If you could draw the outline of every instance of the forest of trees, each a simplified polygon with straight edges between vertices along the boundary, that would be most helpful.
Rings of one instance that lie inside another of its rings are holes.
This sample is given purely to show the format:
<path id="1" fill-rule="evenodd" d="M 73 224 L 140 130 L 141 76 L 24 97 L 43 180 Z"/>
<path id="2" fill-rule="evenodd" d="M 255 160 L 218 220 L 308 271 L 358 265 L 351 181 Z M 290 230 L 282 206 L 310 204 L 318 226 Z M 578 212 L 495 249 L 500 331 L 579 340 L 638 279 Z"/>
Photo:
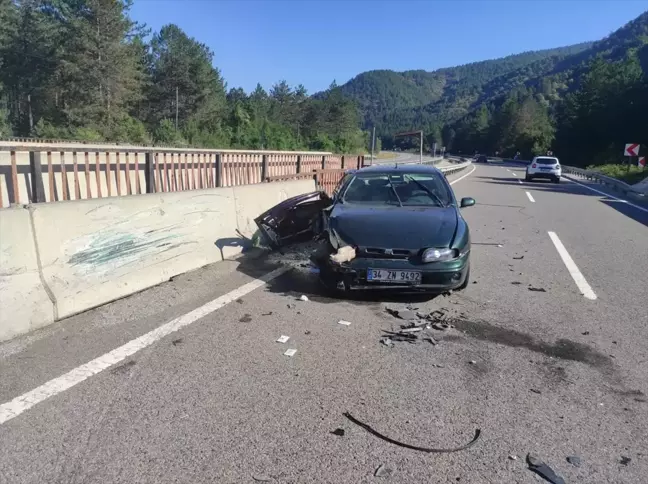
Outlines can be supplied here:
<path id="1" fill-rule="evenodd" d="M 498 153 L 509 156 L 519 151 L 527 158 L 535 154 L 541 154 L 550 149 L 570 163 L 581 166 L 623 161 L 623 147 L 625 143 L 635 142 L 644 143 L 644 153 L 648 146 L 648 42 L 642 48 L 629 50 L 623 60 L 609 61 L 597 58 L 589 64 L 576 89 L 567 93 L 559 103 L 551 103 L 543 92 L 523 87 L 511 92 L 501 104 L 483 105 L 470 115 L 444 129 L 433 128 L 431 138 L 437 138 L 451 149 L 466 152 L 478 151 L 491 154 Z"/>
<path id="2" fill-rule="evenodd" d="M 167 25 L 154 34 L 128 17 L 131 0 L 0 0 L 0 136 L 13 136 L 161 144 L 217 148 L 280 149 L 284 150 L 313 149 L 351 153 L 365 150 L 369 135 L 362 131 L 357 108 L 334 84 L 316 97 L 309 96 L 303 86 L 293 87 L 281 80 L 267 92 L 259 85 L 250 95 L 237 88 L 228 90 L 219 70 L 213 66 L 213 54 L 209 47 L 190 37 L 176 25 Z"/>

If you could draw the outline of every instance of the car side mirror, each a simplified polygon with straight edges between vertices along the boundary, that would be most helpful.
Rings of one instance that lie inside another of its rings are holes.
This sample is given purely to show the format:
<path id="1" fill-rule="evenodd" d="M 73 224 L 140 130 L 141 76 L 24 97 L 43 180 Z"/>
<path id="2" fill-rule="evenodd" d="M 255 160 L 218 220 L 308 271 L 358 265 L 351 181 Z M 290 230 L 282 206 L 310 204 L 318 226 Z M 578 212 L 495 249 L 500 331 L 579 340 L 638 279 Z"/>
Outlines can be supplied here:
<path id="1" fill-rule="evenodd" d="M 474 198 L 468 197 L 464 197 L 463 199 L 462 197 L 460 204 L 460 208 L 471 207 L 469 206 L 474 206 L 476 202 Z"/>

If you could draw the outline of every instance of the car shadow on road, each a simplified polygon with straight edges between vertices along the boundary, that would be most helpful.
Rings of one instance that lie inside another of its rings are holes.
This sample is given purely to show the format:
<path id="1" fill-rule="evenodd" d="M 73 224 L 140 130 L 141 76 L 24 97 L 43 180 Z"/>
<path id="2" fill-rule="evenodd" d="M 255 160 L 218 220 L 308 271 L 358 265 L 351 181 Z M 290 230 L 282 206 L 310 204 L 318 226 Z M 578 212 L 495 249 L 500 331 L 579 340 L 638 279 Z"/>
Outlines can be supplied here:
<path id="1" fill-rule="evenodd" d="M 406 304 L 413 303 L 421 304 L 435 299 L 439 294 L 419 293 L 410 293 L 404 294 L 385 291 L 355 291 L 344 293 L 333 293 L 321 284 L 317 273 L 313 272 L 313 268 L 305 259 L 301 262 L 296 262 L 294 255 L 285 250 L 283 254 L 277 251 L 262 250 L 264 251 L 242 256 L 238 259 L 239 265 L 236 270 L 255 279 L 284 265 L 292 266 L 290 271 L 266 283 L 266 291 L 278 294 L 286 297 L 286 304 L 291 304 L 302 296 L 306 296 L 310 300 L 326 304 L 347 303 L 366 306 L 384 303 Z"/>
<path id="2" fill-rule="evenodd" d="M 565 181 L 557 184 L 550 181 L 538 180 L 530 182 L 519 183 L 519 179 L 514 177 L 508 178 L 479 176 L 485 183 L 489 183 L 501 185 L 513 185 L 528 190 L 551 192 L 578 195 L 582 195 L 599 198 L 600 202 L 643 225 L 648 226 L 648 213 L 638 209 L 629 204 L 611 197 L 590 190 L 576 183 Z M 638 202 L 633 200 L 632 203 L 648 210 L 648 202 Z M 621 198 L 624 196 L 620 195 L 617 197 Z"/>

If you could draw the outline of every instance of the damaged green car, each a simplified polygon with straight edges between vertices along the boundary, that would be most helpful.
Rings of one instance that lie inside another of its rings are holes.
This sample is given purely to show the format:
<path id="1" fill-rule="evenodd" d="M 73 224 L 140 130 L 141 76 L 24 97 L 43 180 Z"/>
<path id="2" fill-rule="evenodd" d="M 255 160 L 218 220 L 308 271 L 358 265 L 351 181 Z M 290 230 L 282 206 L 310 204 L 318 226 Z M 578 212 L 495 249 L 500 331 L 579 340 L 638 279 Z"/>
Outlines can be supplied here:
<path id="1" fill-rule="evenodd" d="M 475 205 L 475 199 L 463 198 L 458 204 L 450 185 L 441 171 L 431 166 L 421 165 L 376 165 L 356 170 L 348 171 L 338 185 L 331 198 L 322 192 L 314 192 L 287 199 L 254 220 L 272 247 L 281 248 L 308 237 L 317 237 L 321 242 L 319 247 L 311 256 L 311 260 L 317 265 L 322 282 L 331 289 L 346 291 L 361 290 L 379 290 L 439 293 L 466 288 L 470 277 L 470 235 L 468 226 L 459 209 Z"/>

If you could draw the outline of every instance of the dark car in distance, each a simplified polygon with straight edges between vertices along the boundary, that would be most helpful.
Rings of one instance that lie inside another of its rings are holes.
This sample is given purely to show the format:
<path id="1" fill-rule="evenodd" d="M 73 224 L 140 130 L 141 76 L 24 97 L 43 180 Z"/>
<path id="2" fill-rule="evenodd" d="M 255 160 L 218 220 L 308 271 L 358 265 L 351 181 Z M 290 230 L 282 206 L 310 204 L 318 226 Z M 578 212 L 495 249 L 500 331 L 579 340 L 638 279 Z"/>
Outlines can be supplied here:
<path id="1" fill-rule="evenodd" d="M 470 235 L 468 226 L 459 209 L 474 205 L 475 199 L 465 198 L 458 202 L 444 174 L 432 165 L 375 165 L 347 172 L 330 198 L 322 192 L 315 192 L 291 198 L 274 207 L 255 219 L 260 230 L 274 248 L 284 247 L 304 236 L 314 235 L 322 241 L 320 246 L 310 258 L 318 266 L 321 280 L 328 288 L 345 291 L 382 289 L 402 291 L 439 293 L 466 288 L 470 275 Z"/>

